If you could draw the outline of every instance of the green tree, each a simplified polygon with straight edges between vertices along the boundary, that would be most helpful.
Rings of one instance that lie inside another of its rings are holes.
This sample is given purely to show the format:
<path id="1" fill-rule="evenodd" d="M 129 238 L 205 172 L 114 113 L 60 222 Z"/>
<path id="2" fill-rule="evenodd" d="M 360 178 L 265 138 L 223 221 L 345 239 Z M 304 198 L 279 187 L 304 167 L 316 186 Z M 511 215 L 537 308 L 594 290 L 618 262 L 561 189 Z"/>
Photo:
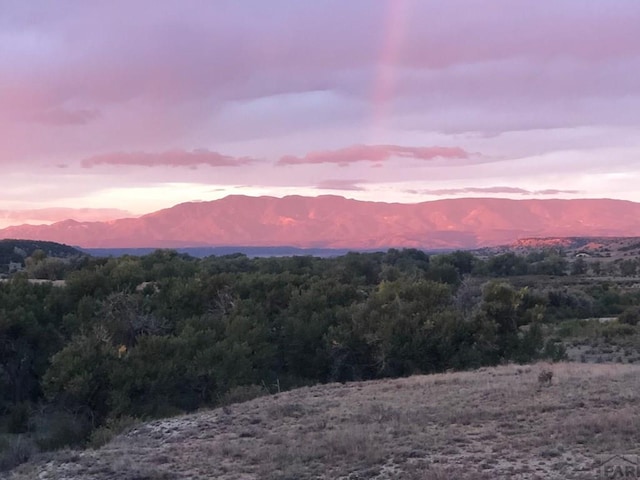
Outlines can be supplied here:
<path id="1" fill-rule="evenodd" d="M 587 273 L 588 267 L 587 263 L 586 262 L 583 258 L 580 257 L 578 258 L 572 262 L 571 267 L 571 274 L 574 275 L 582 275 Z"/>
<path id="2" fill-rule="evenodd" d="M 636 275 L 637 269 L 637 264 L 635 259 L 625 259 L 621 261 L 619 266 L 621 274 L 624 276 L 632 276 Z"/>
<path id="3" fill-rule="evenodd" d="M 533 301 L 527 288 L 517 290 L 507 283 L 497 281 L 493 281 L 486 284 L 483 290 L 483 301 L 479 309 L 477 320 L 482 323 L 493 322 L 496 327 L 495 331 L 497 347 L 495 352 L 498 357 L 493 360 L 505 359 L 515 359 L 519 361 L 534 358 L 531 353 L 543 348 L 541 335 L 535 326 L 543 320 L 545 308 L 543 304 Z M 530 333 L 523 333 L 519 327 L 528 324 Z"/>
<path id="4" fill-rule="evenodd" d="M 496 276 L 503 276 L 524 275 L 528 273 L 528 265 L 525 259 L 511 252 L 493 256 L 487 261 L 486 268 L 489 273 Z"/>
<path id="5" fill-rule="evenodd" d="M 637 325 L 640 320 L 640 306 L 631 306 L 626 309 L 619 315 L 618 320 L 621 323 L 632 325 Z"/>
<path id="6" fill-rule="evenodd" d="M 51 360 L 51 365 L 45 374 L 43 380 L 44 388 L 48 398 L 62 405 L 80 410 L 85 409 L 90 412 L 92 423 L 97 426 L 107 415 L 109 411 L 109 399 L 112 391 L 111 376 L 118 358 L 118 350 L 112 343 L 107 331 L 98 327 L 88 334 L 75 336 L 64 348 L 53 356 Z"/>
<path id="7" fill-rule="evenodd" d="M 560 255 L 556 254 L 552 254 L 547 256 L 544 260 L 540 262 L 535 265 L 535 272 L 538 274 L 560 276 L 565 275 L 568 267 L 568 263 L 566 259 Z"/>
<path id="8" fill-rule="evenodd" d="M 62 340 L 56 327 L 55 320 L 45 308 L 47 296 L 52 288 L 46 285 L 31 285 L 23 275 L 18 275 L 9 282 L 0 284 L 0 411 L 3 404 L 16 404 L 26 401 L 36 401 L 41 393 L 39 381 L 47 366 L 49 357 L 60 345 Z"/>
<path id="9" fill-rule="evenodd" d="M 334 360 L 338 362 L 334 367 L 334 373 L 339 379 L 358 378 L 372 378 L 380 376 L 407 375 L 411 373 L 435 371 L 440 368 L 436 337 L 432 334 L 435 330 L 434 317 L 451 305 L 451 295 L 449 287 L 443 284 L 423 280 L 415 282 L 400 280 L 395 282 L 383 282 L 365 302 L 352 305 L 348 314 L 341 323 L 330 329 L 327 337 L 330 345 L 333 349 Z"/>

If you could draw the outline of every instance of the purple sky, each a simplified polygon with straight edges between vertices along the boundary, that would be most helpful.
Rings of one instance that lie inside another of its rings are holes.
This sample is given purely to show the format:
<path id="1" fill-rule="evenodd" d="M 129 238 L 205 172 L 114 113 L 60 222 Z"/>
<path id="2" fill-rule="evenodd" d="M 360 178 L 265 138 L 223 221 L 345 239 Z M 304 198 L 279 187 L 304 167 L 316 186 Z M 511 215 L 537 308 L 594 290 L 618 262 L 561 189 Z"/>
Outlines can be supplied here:
<path id="1" fill-rule="evenodd" d="M 640 200 L 640 0 L 569 0 L 542 2 L 538 0 L 325 0 L 107 1 L 0 1 L 0 161 L 1 175 L 0 226 L 26 222 L 46 223 L 68 217 L 91 220 L 144 213 L 188 200 L 211 200 L 231 194 L 305 195 L 336 194 L 358 199 L 411 202 L 453 197 L 565 198 L 604 197 Z"/>

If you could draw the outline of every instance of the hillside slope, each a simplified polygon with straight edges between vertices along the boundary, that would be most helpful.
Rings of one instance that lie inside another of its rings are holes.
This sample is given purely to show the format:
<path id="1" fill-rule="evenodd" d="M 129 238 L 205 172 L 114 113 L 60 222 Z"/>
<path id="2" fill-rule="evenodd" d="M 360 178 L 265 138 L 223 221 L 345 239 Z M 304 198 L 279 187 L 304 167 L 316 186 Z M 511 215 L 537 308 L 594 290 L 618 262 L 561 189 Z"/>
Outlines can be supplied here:
<path id="1" fill-rule="evenodd" d="M 231 196 L 219 200 L 208 202 L 186 203 L 140 217 L 104 222 L 79 222 L 68 220 L 50 225 L 10 227 L 0 231 L 0 237 L 23 238 L 56 241 L 88 248 L 111 247 L 258 246 L 288 246 L 312 248 L 374 248 L 397 247 L 435 248 L 470 248 L 511 243 L 521 237 L 560 236 L 636 236 L 640 234 L 640 203 L 602 199 L 561 200 L 455 199 L 409 204 L 363 202 L 336 196 L 305 197 L 291 196 L 282 198 Z"/>
<path id="2" fill-rule="evenodd" d="M 32 255 L 35 250 L 41 250 L 51 257 L 66 258 L 80 255 L 83 253 L 77 249 L 70 246 L 52 242 L 17 239 L 8 239 L 0 239 L 0 263 L 7 263 L 10 261 L 23 261 L 25 257 Z"/>
<path id="3" fill-rule="evenodd" d="M 626 365 L 557 364 L 548 366 L 554 373 L 551 386 L 540 385 L 537 377 L 543 366 L 507 366 L 477 371 L 348 384 L 335 384 L 305 388 L 215 410 L 143 424 L 96 451 L 56 453 L 52 458 L 20 467 L 9 477 L 13 480 L 42 479 L 96 480 L 171 479 L 360 479 L 486 479 L 507 478 L 536 479 L 574 479 L 597 478 L 598 462 L 612 454 L 640 453 L 640 411 L 637 394 L 640 387 L 640 366 Z"/>

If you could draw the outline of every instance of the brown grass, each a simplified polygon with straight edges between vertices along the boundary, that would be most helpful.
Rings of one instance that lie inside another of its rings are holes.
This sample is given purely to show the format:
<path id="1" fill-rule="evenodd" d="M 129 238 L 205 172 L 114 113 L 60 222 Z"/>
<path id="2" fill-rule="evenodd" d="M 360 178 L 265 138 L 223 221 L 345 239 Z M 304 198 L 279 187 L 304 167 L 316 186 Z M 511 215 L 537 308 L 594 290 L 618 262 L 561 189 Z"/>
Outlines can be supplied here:
<path id="1" fill-rule="evenodd" d="M 201 413 L 148 423 L 137 427 L 96 451 L 64 452 L 17 468 L 11 480 L 40 479 L 126 480 L 191 478 L 292 480 L 305 479 L 390 479 L 427 480 L 516 478 L 565 479 L 596 478 L 597 454 L 640 453 L 640 412 L 636 394 L 640 389 L 640 365 L 615 365 L 558 364 L 526 366 L 505 366 L 492 369 L 344 385 L 335 384 L 305 388 Z M 553 371 L 553 383 L 541 387 L 538 377 L 543 370 Z"/>

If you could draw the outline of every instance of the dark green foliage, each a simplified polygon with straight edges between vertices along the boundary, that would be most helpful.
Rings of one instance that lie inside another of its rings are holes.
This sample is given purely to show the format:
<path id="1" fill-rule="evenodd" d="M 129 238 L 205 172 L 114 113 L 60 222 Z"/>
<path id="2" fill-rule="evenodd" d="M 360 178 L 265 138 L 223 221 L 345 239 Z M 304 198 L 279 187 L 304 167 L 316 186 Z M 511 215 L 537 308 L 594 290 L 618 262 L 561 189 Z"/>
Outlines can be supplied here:
<path id="1" fill-rule="evenodd" d="M 139 422 L 136 418 L 124 415 L 118 418 L 111 418 L 106 421 L 105 424 L 92 431 L 88 441 L 88 446 L 91 448 L 96 449 L 101 447 L 111 441 L 115 436 L 128 430 Z"/>
<path id="2" fill-rule="evenodd" d="M 472 253 L 465 251 L 456 251 L 448 254 L 439 255 L 435 258 L 436 264 L 448 264 L 454 267 L 460 276 L 472 273 L 475 270 L 481 267 L 481 261 Z"/>
<path id="3" fill-rule="evenodd" d="M 432 265 L 426 275 L 429 279 L 434 281 L 448 284 L 453 285 L 457 285 L 461 280 L 460 274 L 456 268 L 451 264 L 445 262 L 439 263 Z"/>
<path id="4" fill-rule="evenodd" d="M 42 379 L 43 385 L 48 398 L 59 402 L 74 409 L 88 408 L 98 424 L 109 412 L 109 399 L 111 392 L 110 376 L 117 367 L 117 351 L 111 343 L 109 333 L 101 327 L 97 327 L 91 332 L 73 337 L 69 343 L 51 358 L 51 365 Z"/>
<path id="5" fill-rule="evenodd" d="M 551 338 L 546 341 L 543 353 L 543 357 L 555 362 L 561 361 L 567 359 L 567 354 L 566 349 L 562 342 Z"/>
<path id="6" fill-rule="evenodd" d="M 640 320 L 640 307 L 636 306 L 633 306 L 626 309 L 622 313 L 618 318 L 618 321 L 621 323 L 631 325 L 637 325 Z"/>
<path id="7" fill-rule="evenodd" d="M 602 329 L 602 335 L 605 340 L 609 340 L 616 337 L 622 337 L 634 335 L 636 333 L 636 329 L 631 325 L 622 323 L 617 323 L 611 322 L 604 325 Z"/>
<path id="8" fill-rule="evenodd" d="M 528 273 L 529 267 L 525 259 L 511 252 L 494 256 L 489 259 L 486 265 L 487 272 L 491 275 L 496 276 L 505 276 L 524 275 Z"/>
<path id="9" fill-rule="evenodd" d="M 15 436 L 14 438 L 5 440 L 5 439 L 0 438 L 0 472 L 7 471 L 27 461 L 39 450 L 32 440 L 23 436 Z"/>
<path id="10" fill-rule="evenodd" d="M 14 434 L 18 434 L 27 432 L 29 427 L 30 409 L 28 402 L 23 402 L 12 405 L 9 409 L 9 412 L 7 420 L 7 432 Z"/>
<path id="11" fill-rule="evenodd" d="M 439 282 L 446 283 L 452 285 L 458 285 L 464 276 L 479 271 L 486 272 L 487 268 L 476 256 L 469 252 L 460 251 L 456 251 L 448 254 L 442 254 L 434 257 L 430 263 L 430 267 L 426 273 L 427 278 Z M 498 268 L 494 266 L 491 268 Z"/>
<path id="12" fill-rule="evenodd" d="M 60 408 L 49 411 L 46 415 L 39 419 L 34 438 L 38 447 L 43 450 L 57 450 L 70 447 L 78 444 L 86 440 L 96 426 L 90 411 L 85 408 L 72 410 L 65 407 L 64 409 Z"/>
<path id="13" fill-rule="evenodd" d="M 545 305 L 536 301 L 536 297 L 530 293 L 527 288 L 517 290 L 507 283 L 496 281 L 491 281 L 485 285 L 483 292 L 483 300 L 476 315 L 484 323 L 493 323 L 495 327 L 495 336 L 494 361 L 500 361 L 512 359 L 518 362 L 525 362 L 540 357 L 543 346 L 543 337 L 540 324 L 544 320 Z"/>
<path id="14" fill-rule="evenodd" d="M 589 318 L 597 313 L 597 309 L 593 297 L 589 295 L 582 290 L 574 288 L 560 287 L 562 288 L 549 288 L 540 293 L 546 296 L 546 302 L 548 315 L 552 318 L 558 319 L 567 318 Z"/>
<path id="15" fill-rule="evenodd" d="M 17 276 L 12 281 L 0 284 L 0 412 L 9 405 L 18 405 L 23 402 L 37 400 L 41 394 L 40 380 L 48 365 L 48 358 L 61 347 L 63 341 L 59 332 L 59 318 L 46 308 L 48 295 L 52 292 L 49 285 L 30 285 L 23 276 Z"/>
<path id="16" fill-rule="evenodd" d="M 540 262 L 531 266 L 531 273 L 542 275 L 550 275 L 559 276 L 566 275 L 568 267 L 568 263 L 566 259 L 558 255 L 550 255 Z"/>
<path id="17" fill-rule="evenodd" d="M 571 274 L 574 275 L 582 275 L 588 272 L 588 266 L 586 262 L 583 258 L 577 258 L 571 265 Z"/>
<path id="18" fill-rule="evenodd" d="M 24 262 L 24 259 L 31 256 L 38 250 L 45 256 L 63 258 L 81 256 L 83 252 L 70 246 L 53 242 L 32 240 L 2 239 L 0 242 L 0 264 L 6 264 L 11 261 L 16 262 Z"/>
<path id="19" fill-rule="evenodd" d="M 556 249 L 542 249 L 544 250 L 534 251 L 527 255 L 526 260 L 528 264 L 528 271 L 530 274 L 562 276 L 566 274 L 569 266 L 568 262 L 563 251 Z M 578 269 L 582 269 L 584 260 L 580 258 L 576 260 Z M 579 271 L 571 274 L 580 274 L 585 272 Z"/>
<path id="20" fill-rule="evenodd" d="M 539 358 L 560 359 L 566 355 L 561 344 L 544 340 L 548 322 L 623 312 L 620 321 L 628 323 L 601 329 L 609 335 L 625 335 L 639 316 L 633 306 L 640 304 L 640 296 L 607 284 L 590 287 L 524 287 L 530 277 L 512 277 L 539 272 L 564 274 L 567 268 L 565 257 L 551 251 L 528 257 L 505 253 L 483 262 L 467 251 L 430 256 L 417 249 L 391 250 L 385 253 L 351 253 L 341 257 L 322 259 L 309 256 L 253 259 L 241 254 L 197 259 L 165 249 L 141 257 L 83 258 L 65 264 L 65 270 L 48 269 L 46 252 L 33 252 L 28 262 L 32 275 L 40 267 L 49 278 L 65 275 L 66 287 L 32 284 L 24 272 L 0 285 L 0 418 L 6 429 L 36 438 L 41 449 L 58 448 L 85 440 L 96 446 L 109 439 L 128 417 L 149 418 L 225 404 L 264 393 L 321 382 L 367 379 L 479 367 L 507 361 L 524 362 Z M 44 409 L 53 411 L 43 420 L 33 413 Z"/>
<path id="21" fill-rule="evenodd" d="M 109 404 L 115 415 L 130 414 L 137 416 L 161 416 L 184 410 L 193 410 L 198 404 L 197 397 L 204 401 L 210 398 L 209 391 L 216 380 L 207 378 L 211 371 L 201 369 L 202 358 L 206 358 L 213 366 L 220 357 L 215 355 L 215 350 L 205 344 L 210 337 L 201 334 L 198 342 L 189 342 L 187 339 L 173 336 L 147 336 L 141 339 L 136 348 L 118 358 L 109 376 Z"/>
<path id="22" fill-rule="evenodd" d="M 625 259 L 619 262 L 619 267 L 621 275 L 626 276 L 635 276 L 637 272 L 638 265 L 636 259 Z"/>
<path id="23" fill-rule="evenodd" d="M 349 321 L 336 326 L 329 332 L 328 341 L 332 347 L 344 353 L 335 360 L 333 375 L 339 380 L 344 380 L 350 370 L 356 378 L 375 378 L 381 376 L 392 376 L 407 375 L 411 373 L 437 371 L 443 367 L 437 349 L 437 332 L 440 320 L 439 316 L 451 303 L 450 290 L 444 285 L 429 281 L 412 282 L 405 280 L 381 283 L 365 302 L 354 304 L 348 313 Z"/>
<path id="24" fill-rule="evenodd" d="M 103 265 L 90 264 L 82 269 L 69 273 L 66 278 L 66 288 L 70 297 L 72 302 L 77 302 L 84 297 L 92 297 L 96 299 L 100 299 L 107 295 L 111 290 L 109 283 L 109 277 Z"/>
<path id="25" fill-rule="evenodd" d="M 422 251 L 415 249 L 406 249 L 400 250 L 394 249 L 390 249 L 384 256 L 382 260 L 383 265 L 395 268 L 399 274 L 409 276 L 421 276 L 430 269 L 430 257 Z"/>
<path id="26" fill-rule="evenodd" d="M 584 293 L 593 300 L 593 316 L 601 316 L 616 315 L 620 314 L 623 310 L 624 297 L 621 291 L 618 287 L 608 283 L 603 282 L 585 289 Z"/>

